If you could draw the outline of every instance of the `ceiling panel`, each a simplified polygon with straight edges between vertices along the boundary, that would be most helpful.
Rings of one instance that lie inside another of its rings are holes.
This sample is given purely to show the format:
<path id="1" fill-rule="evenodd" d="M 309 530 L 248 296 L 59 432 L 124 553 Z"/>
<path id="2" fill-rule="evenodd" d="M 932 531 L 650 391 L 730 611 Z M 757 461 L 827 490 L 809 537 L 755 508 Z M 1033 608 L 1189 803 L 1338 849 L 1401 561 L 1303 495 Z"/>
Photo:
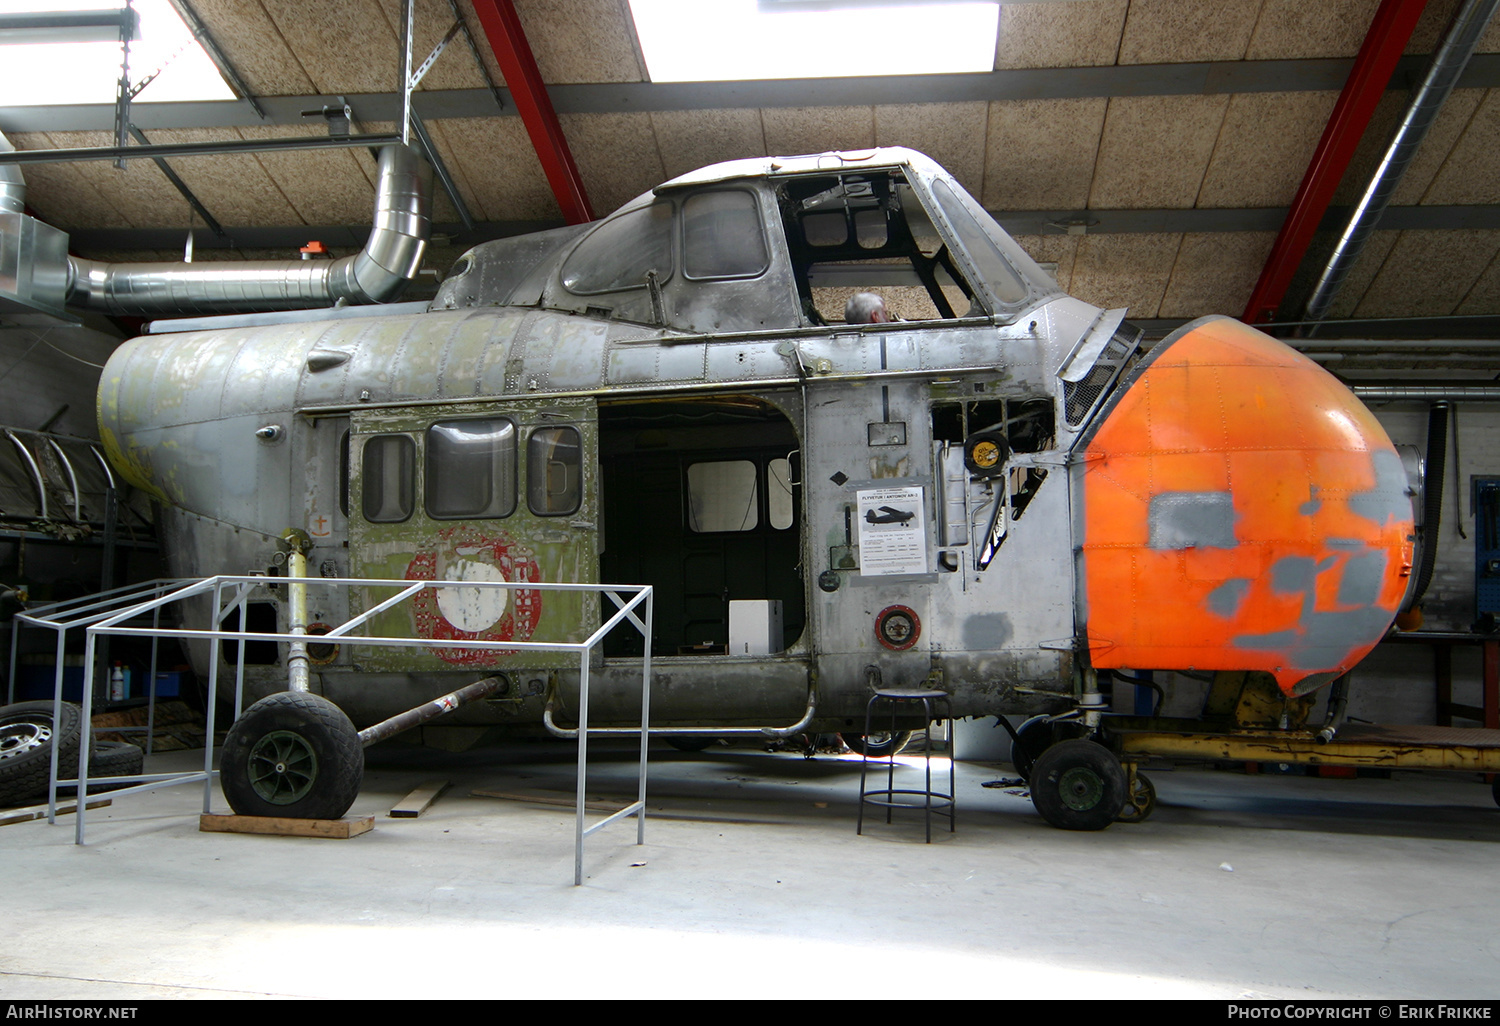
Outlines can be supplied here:
<path id="1" fill-rule="evenodd" d="M 944 166 L 975 196 L 981 195 L 984 166 L 988 105 L 983 102 L 942 104 L 881 105 L 874 108 L 875 140 L 877 146 L 905 146 L 925 153 Z"/>
<path id="2" fill-rule="evenodd" d="M 1500 314 L 1500 253 L 1497 253 L 1469 290 L 1454 312 L 1461 315 L 1491 315 Z"/>
<path id="3" fill-rule="evenodd" d="M 1352 57 L 1358 52 L 1380 0 L 1320 0 L 1311 4 L 1305 0 L 1265 0 L 1244 56 L 1251 60 Z"/>
<path id="4" fill-rule="evenodd" d="M 1354 311 L 1355 317 L 1411 316 L 1420 313 L 1444 315 L 1453 313 L 1500 249 L 1500 234 L 1492 231 L 1456 230 L 1452 231 L 1403 231 L 1375 279 Z"/>
<path id="5" fill-rule="evenodd" d="M 290 48 L 279 27 L 259 0 L 192 0 L 193 7 L 237 72 L 256 95 L 298 95 L 319 89 Z"/>
<path id="6" fill-rule="evenodd" d="M 648 112 L 628 114 L 573 114 L 561 116 L 561 122 L 595 214 L 601 217 L 663 181 L 666 177 Z"/>
<path id="7" fill-rule="evenodd" d="M 1116 59 L 1129 0 L 1075 0 L 1069 3 L 1007 3 L 1002 5 L 995 69 L 1007 69 L 1113 65 Z"/>
<path id="8" fill-rule="evenodd" d="M 1275 238 L 1275 233 L 1188 233 L 1183 236 L 1168 286 L 1165 291 L 1157 316 L 1167 318 L 1192 318 L 1212 313 L 1240 316 L 1246 306 Z"/>
<path id="9" fill-rule="evenodd" d="M 623 0 L 517 0 L 516 9 L 544 80 L 549 83 L 628 82 L 645 80 L 644 70 L 633 46 L 633 29 Z"/>
<path id="10" fill-rule="evenodd" d="M 1263 0 L 1217 0 L 1213 3 L 1204 3 L 1199 0 L 1132 0 L 1124 28 L 1119 55 L 1119 64 L 1150 64 L 1178 62 L 1239 60 L 1244 57 Z"/>
<path id="11" fill-rule="evenodd" d="M 1071 278 L 1071 294 L 1106 309 L 1126 307 L 1135 318 L 1156 318 L 1175 263 L 1182 236 L 1177 234 L 1086 235 L 1080 240 Z"/>
<path id="12" fill-rule="evenodd" d="M 1185 208 L 1194 206 L 1228 105 L 1228 96 L 1176 96 L 1168 97 L 1123 97 L 1110 100 L 1089 200 L 1090 206 L 1108 209 Z"/>
<path id="13" fill-rule="evenodd" d="M 435 121 L 428 123 L 429 130 L 444 141 L 438 144 L 446 154 L 450 168 L 466 185 L 464 193 L 476 216 L 483 220 L 526 220 L 559 218 L 561 214 L 520 118 L 472 118 Z"/>
<path id="14" fill-rule="evenodd" d="M 667 112 L 651 112 L 650 118 L 667 178 L 672 178 L 706 165 L 726 160 L 769 155 L 759 109 L 729 109 Z"/>
<path id="15" fill-rule="evenodd" d="M 1082 209 L 1087 204 L 1097 158 L 1098 142 L 1109 102 L 1101 97 L 1070 100 L 1040 100 L 991 102 L 989 108 L 982 204 L 993 210 Z"/>
<path id="16" fill-rule="evenodd" d="M 485 81 L 474 61 L 472 54 L 461 36 L 456 36 L 448 45 L 420 82 L 418 90 L 484 88 Z M 415 0 L 412 57 L 412 71 L 416 70 L 442 39 L 455 20 L 447 0 Z M 398 34 L 402 15 L 402 0 L 378 0 L 386 22 Z M 389 89 L 395 89 L 400 73 L 394 73 Z M 479 27 L 477 19 L 468 22 L 477 33 Z M 482 43 L 481 32 L 475 39 Z M 399 62 L 399 52 L 394 58 Z"/>
<path id="17" fill-rule="evenodd" d="M 173 169 L 210 212 L 226 227 L 299 224 L 302 220 L 280 187 L 270 176 L 256 154 L 219 154 L 171 159 L 170 163 Z M 205 142 L 237 137 L 238 133 L 217 129 L 155 130 L 150 138 L 161 143 Z"/>
<path id="18" fill-rule="evenodd" d="M 1350 269 L 1341 288 L 1328 310 L 1328 318 L 1350 318 L 1370 287 L 1401 234 L 1399 231 L 1375 231 L 1370 234 L 1360 255 Z M 1309 279 L 1305 289 L 1310 290 L 1312 281 L 1321 270 L 1321 263 L 1311 263 L 1302 273 Z M 1326 253 L 1332 248 L 1333 238 L 1325 238 L 1317 251 Z"/>
<path id="19" fill-rule="evenodd" d="M 1500 163 L 1494 158 L 1500 151 L 1500 91 L 1490 90 L 1477 108 L 1449 153 L 1448 158 L 1422 197 L 1422 202 L 1430 204 L 1467 204 L 1500 202 Z"/>
<path id="20" fill-rule="evenodd" d="M 1262 93 L 1231 96 L 1222 126 L 1197 199 L 1196 206 L 1233 208 L 1289 206 L 1304 175 L 1311 156 L 1337 98 L 1335 93 Z"/>
<path id="21" fill-rule="evenodd" d="M 304 0 L 259 0 L 270 16 L 285 44 L 314 83 L 314 91 L 343 94 L 384 91 L 399 89 L 398 36 L 377 0 L 341 0 L 337 3 L 309 3 Z M 278 94 L 291 90 L 276 88 Z"/>
<path id="22" fill-rule="evenodd" d="M 368 174 L 351 149 L 314 151 L 267 152 L 256 154 L 253 158 L 274 182 L 301 222 L 312 224 L 370 224 L 373 215 L 374 191 L 373 167 Z M 320 128 L 309 126 L 294 131 L 292 125 L 239 129 L 240 136 L 248 139 L 322 135 Z"/>
<path id="23" fill-rule="evenodd" d="M 27 203 L 40 218 L 60 229 L 69 230 L 85 227 L 131 227 L 129 220 L 100 188 L 97 172 L 91 173 L 85 163 L 63 164 L 30 165 L 22 169 L 27 188 Z M 17 150 L 51 149 L 61 146 L 59 139 L 74 141 L 81 138 L 97 144 L 102 135 L 96 133 L 37 133 L 8 136 Z"/>
<path id="24" fill-rule="evenodd" d="M 875 145 L 873 106 L 846 106 L 841 107 L 791 108 L 762 108 L 761 113 L 766 145 L 772 155 L 793 155 L 822 152 L 837 149 L 868 149 Z"/>

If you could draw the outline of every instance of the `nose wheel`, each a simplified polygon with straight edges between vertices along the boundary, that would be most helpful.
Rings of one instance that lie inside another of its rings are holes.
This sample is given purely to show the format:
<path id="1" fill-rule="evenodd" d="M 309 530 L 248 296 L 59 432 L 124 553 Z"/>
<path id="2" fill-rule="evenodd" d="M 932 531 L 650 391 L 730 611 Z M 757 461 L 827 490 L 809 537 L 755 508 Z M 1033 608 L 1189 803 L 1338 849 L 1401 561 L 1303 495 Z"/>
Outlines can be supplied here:
<path id="1" fill-rule="evenodd" d="M 1031 797 L 1038 812 L 1053 826 L 1071 830 L 1102 830 L 1114 822 L 1126 803 L 1129 787 L 1127 775 L 1118 758 L 1107 748 L 1091 740 L 1073 739 L 1060 742 L 1047 748 L 1036 760 L 1029 779 Z"/>

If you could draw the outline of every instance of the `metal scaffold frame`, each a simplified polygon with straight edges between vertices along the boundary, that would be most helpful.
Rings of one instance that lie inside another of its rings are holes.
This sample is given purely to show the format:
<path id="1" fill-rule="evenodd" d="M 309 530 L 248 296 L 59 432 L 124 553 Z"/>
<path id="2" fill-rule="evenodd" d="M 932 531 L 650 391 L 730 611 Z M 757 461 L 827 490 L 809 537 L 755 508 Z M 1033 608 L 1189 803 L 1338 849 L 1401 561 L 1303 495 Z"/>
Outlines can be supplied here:
<path id="1" fill-rule="evenodd" d="M 396 589 L 396 593 L 316 638 L 318 644 L 425 649 L 460 648 L 509 654 L 521 651 L 577 653 L 579 663 L 579 712 L 574 884 L 581 884 L 583 840 L 608 824 L 630 816 L 637 817 L 637 844 L 643 844 L 650 712 L 651 646 L 654 594 L 650 585 L 565 584 L 557 583 L 287 577 L 269 578 L 259 575 L 222 575 L 196 580 L 159 580 L 19 613 L 14 619 L 28 626 L 54 630 L 56 634 L 56 671 L 53 700 L 54 723 L 61 717 L 65 649 L 69 630 L 84 628 L 86 638 L 82 697 L 84 730 L 92 723 L 97 648 L 103 637 L 137 637 L 153 639 L 152 681 L 154 690 L 156 646 L 162 638 L 205 641 L 210 644 L 204 766 L 197 772 L 89 778 L 87 743 L 81 744 L 76 778 L 59 778 L 58 745 L 53 747 L 48 790 L 48 822 L 56 823 L 58 786 L 74 786 L 85 796 L 91 782 L 128 785 L 111 792 L 112 798 L 165 786 L 203 782 L 203 814 L 211 812 L 216 701 L 222 641 L 236 641 L 234 704 L 236 718 L 243 709 L 245 642 L 256 641 L 306 645 L 310 636 L 296 623 L 283 633 L 246 631 L 248 601 L 257 590 L 272 584 L 298 589 L 332 588 Z M 353 632 L 370 627 L 373 618 L 413 600 L 423 591 L 452 588 L 599 592 L 611 600 L 616 610 L 581 642 L 556 642 L 398 637 Z M 647 638 L 641 672 L 641 721 L 637 801 L 597 822 L 585 825 L 590 665 L 592 654 L 610 632 L 628 622 Z M 162 613 L 168 606 L 212 594 L 212 625 L 206 629 L 161 626 Z M 85 843 L 85 802 L 78 803 L 74 843 Z M 225 629 L 225 621 L 237 611 L 237 629 Z M 13 676 L 17 649 L 13 634 L 11 663 Z M 151 616 L 151 626 L 127 625 Z"/>

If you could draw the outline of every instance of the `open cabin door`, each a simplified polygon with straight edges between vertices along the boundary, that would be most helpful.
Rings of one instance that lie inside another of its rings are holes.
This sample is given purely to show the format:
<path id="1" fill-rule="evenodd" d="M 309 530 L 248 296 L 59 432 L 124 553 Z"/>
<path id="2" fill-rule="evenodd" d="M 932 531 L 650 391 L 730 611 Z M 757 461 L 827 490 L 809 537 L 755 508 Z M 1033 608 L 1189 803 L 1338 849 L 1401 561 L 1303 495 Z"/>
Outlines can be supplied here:
<path id="1" fill-rule="evenodd" d="M 597 419 L 592 399 L 562 399 L 490 405 L 439 405 L 353 412 L 351 425 L 349 539 L 353 577 L 418 580 L 597 583 L 599 566 Z M 372 633 L 449 640 L 581 642 L 598 626 L 600 601 L 597 592 L 453 588 L 429 590 L 374 619 Z M 435 647 L 430 649 L 368 648 L 356 660 L 368 670 L 420 671 L 576 665 L 576 654 Z M 354 614 L 370 608 L 394 593 L 390 588 L 355 589 Z"/>

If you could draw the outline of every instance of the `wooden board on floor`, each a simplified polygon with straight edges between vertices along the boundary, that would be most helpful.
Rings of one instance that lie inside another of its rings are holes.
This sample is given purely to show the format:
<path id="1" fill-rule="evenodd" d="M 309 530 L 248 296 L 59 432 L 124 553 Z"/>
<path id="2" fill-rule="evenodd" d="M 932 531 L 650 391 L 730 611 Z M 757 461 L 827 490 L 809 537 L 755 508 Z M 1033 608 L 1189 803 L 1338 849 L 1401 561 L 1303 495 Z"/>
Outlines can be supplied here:
<path id="1" fill-rule="evenodd" d="M 348 817 L 336 820 L 301 819 L 274 817 L 203 814 L 200 818 L 200 831 L 344 839 L 356 836 L 372 830 L 374 816 L 357 817 Z"/>
<path id="2" fill-rule="evenodd" d="M 388 812 L 390 818 L 414 818 L 419 816 L 429 808 L 432 804 L 450 785 L 449 781 L 429 781 L 416 788 Z"/>
<path id="3" fill-rule="evenodd" d="M 31 806 L 0 810 L 0 826 L 39 819 L 47 817 L 47 805 Z M 58 815 L 75 813 L 76 809 L 76 802 L 70 800 L 65 803 L 60 802 L 55 809 Z M 111 799 L 89 799 L 85 809 L 90 810 L 109 806 L 113 803 Z"/>
<path id="4" fill-rule="evenodd" d="M 471 796 L 492 798 L 571 809 L 577 808 L 575 799 L 555 796 L 482 790 L 472 790 Z M 624 808 L 629 803 L 614 803 L 587 801 L 584 808 L 588 811 L 613 814 Z"/>

